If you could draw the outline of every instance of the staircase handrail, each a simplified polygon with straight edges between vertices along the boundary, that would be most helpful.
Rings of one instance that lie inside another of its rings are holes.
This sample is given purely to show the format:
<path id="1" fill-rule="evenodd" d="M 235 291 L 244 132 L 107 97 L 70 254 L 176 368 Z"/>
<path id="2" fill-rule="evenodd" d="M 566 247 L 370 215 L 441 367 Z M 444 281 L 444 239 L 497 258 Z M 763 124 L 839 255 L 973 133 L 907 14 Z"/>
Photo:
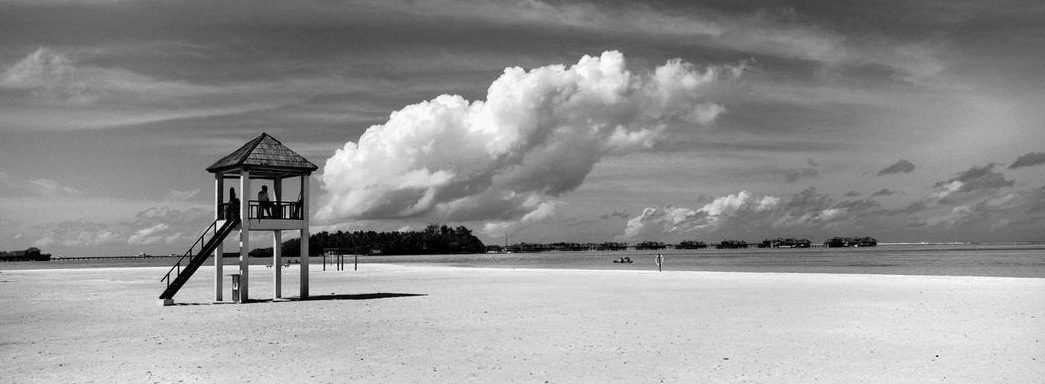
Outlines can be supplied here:
<path id="1" fill-rule="evenodd" d="M 172 273 L 177 270 L 175 277 L 181 272 L 181 263 L 187 258 L 192 258 L 195 254 L 193 251 L 197 245 L 200 245 L 201 249 L 206 245 L 205 238 L 207 234 L 212 228 L 216 236 L 217 232 L 217 222 L 223 219 L 217 219 L 209 225 L 198 238 L 189 248 L 185 253 L 165 275 L 160 281 L 166 281 L 168 287 L 171 281 L 170 278 Z"/>

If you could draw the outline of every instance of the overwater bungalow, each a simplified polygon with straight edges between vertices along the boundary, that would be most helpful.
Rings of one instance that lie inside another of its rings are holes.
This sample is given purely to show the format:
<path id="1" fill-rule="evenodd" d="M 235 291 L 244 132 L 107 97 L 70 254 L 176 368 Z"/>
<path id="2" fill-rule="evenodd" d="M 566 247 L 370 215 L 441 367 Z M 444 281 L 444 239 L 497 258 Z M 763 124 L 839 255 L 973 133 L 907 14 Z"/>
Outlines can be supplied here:
<path id="1" fill-rule="evenodd" d="M 0 252 L 0 261 L 50 261 L 51 257 L 51 254 L 45 254 L 35 247 L 31 247 L 21 251 L 10 251 Z"/>
<path id="2" fill-rule="evenodd" d="M 665 243 L 653 241 L 645 241 L 635 245 L 635 250 L 655 250 L 664 249 L 668 246 Z"/>
<path id="3" fill-rule="evenodd" d="M 811 241 L 804 238 L 778 238 L 776 239 L 766 239 L 761 242 L 763 243 L 758 244 L 758 248 L 811 248 Z"/>
<path id="4" fill-rule="evenodd" d="M 716 245 L 716 249 L 735 249 L 748 248 L 749 244 L 742 240 L 723 240 L 722 242 Z"/>
<path id="5" fill-rule="evenodd" d="M 834 237 L 824 243 L 825 247 L 873 247 L 877 246 L 877 241 L 874 237 Z"/>
<path id="6" fill-rule="evenodd" d="M 687 240 L 681 242 L 674 247 L 677 249 L 704 249 L 708 247 L 707 243 L 700 241 L 691 241 Z"/>

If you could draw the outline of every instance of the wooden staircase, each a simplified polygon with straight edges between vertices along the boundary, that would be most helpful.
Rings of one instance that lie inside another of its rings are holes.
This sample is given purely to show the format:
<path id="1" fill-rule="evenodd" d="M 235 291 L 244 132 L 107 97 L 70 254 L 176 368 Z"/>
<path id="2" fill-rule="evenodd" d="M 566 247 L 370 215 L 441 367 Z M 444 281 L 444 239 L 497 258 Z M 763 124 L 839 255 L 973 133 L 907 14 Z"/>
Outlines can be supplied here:
<path id="1" fill-rule="evenodd" d="M 177 262 L 160 281 L 166 281 L 167 287 L 159 297 L 165 306 L 173 303 L 173 297 L 222 242 L 240 223 L 240 218 L 229 220 L 215 220 Z M 218 225 L 223 222 L 220 228 Z"/>

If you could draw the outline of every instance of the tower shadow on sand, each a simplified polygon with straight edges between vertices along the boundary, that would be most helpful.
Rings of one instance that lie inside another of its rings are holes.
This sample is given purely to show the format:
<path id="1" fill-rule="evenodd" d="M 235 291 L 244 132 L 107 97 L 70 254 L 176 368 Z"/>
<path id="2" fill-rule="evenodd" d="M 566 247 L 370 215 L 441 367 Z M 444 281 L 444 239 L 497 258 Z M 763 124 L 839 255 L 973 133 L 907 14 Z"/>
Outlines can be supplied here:
<path id="1" fill-rule="evenodd" d="M 287 301 L 311 301 L 334 300 L 368 300 L 394 298 L 407 297 L 427 296 L 427 294 L 409 293 L 387 293 L 384 292 L 380 293 L 350 294 L 312 295 L 304 299 L 298 298 L 288 298 Z"/>
<path id="2" fill-rule="evenodd" d="M 395 293 L 381 292 L 380 293 L 344 294 L 313 295 L 303 299 L 299 297 L 294 297 L 282 299 L 263 299 L 251 300 L 247 303 L 274 303 L 304 301 L 322 301 L 345 300 L 369 300 L 394 298 L 427 296 L 427 294 L 411 293 Z M 209 303 L 175 303 L 170 305 L 177 306 L 221 305 L 224 304 L 234 304 L 231 302 L 213 302 Z"/>

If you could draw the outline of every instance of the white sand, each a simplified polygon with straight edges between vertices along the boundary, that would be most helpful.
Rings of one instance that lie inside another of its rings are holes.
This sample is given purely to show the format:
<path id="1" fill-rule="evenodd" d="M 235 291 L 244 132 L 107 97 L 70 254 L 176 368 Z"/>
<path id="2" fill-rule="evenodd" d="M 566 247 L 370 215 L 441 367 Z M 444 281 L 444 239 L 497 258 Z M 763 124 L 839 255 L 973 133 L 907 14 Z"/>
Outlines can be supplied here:
<path id="1" fill-rule="evenodd" d="M 643 383 L 672 382 L 775 383 L 779 382 L 878 383 L 1041 383 L 1045 375 L 1045 279 L 858 275 L 476 269 L 366 264 L 361 271 L 323 272 L 313 265 L 312 295 L 334 295 L 342 300 L 325 300 L 211 305 L 212 269 L 202 268 L 175 301 L 209 305 L 157 306 L 163 270 L 156 268 L 3 271 L 0 276 L 0 380 L 6 383 L 37 382 L 410 382 Z M 271 269 L 252 267 L 251 292 L 255 298 L 271 298 Z M 297 268 L 286 269 L 284 296 L 297 296 Z M 374 292 L 424 295 L 352 300 Z"/>

